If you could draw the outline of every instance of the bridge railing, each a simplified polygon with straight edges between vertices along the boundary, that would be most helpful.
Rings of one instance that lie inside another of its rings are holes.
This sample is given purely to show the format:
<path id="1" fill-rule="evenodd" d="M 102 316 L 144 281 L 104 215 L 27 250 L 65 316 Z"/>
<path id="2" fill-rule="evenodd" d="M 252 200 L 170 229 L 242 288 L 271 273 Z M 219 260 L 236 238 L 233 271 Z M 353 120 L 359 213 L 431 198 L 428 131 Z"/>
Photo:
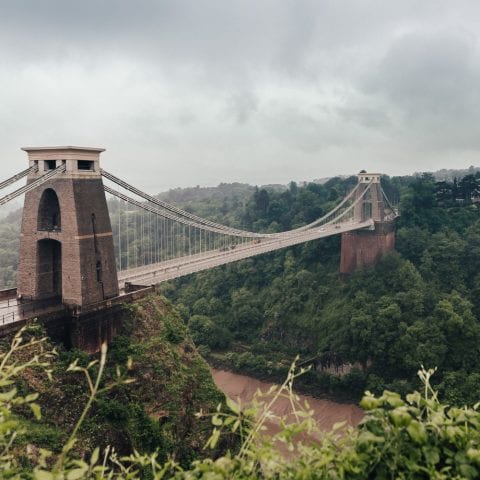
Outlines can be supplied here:
<path id="1" fill-rule="evenodd" d="M 0 309 L 0 327 L 17 321 L 35 317 L 37 315 L 54 311 L 66 309 L 66 308 L 57 297 L 43 300 L 25 301 L 25 297 L 20 301 L 15 298 L 9 298 Z M 10 310 L 4 313 L 1 311 Z"/>
<path id="2" fill-rule="evenodd" d="M 16 287 L 8 289 L 0 290 L 0 300 L 5 300 L 16 299 L 17 292 L 17 288 Z"/>
<path id="3" fill-rule="evenodd" d="M 129 303 L 141 298 L 150 293 L 158 293 L 160 290 L 157 285 L 148 285 L 142 286 L 138 285 L 133 291 L 127 292 L 118 296 L 98 302 L 83 306 L 76 306 L 68 308 L 71 313 L 76 316 L 84 315 L 96 311 L 110 308 L 116 305 L 121 305 L 125 303 Z"/>

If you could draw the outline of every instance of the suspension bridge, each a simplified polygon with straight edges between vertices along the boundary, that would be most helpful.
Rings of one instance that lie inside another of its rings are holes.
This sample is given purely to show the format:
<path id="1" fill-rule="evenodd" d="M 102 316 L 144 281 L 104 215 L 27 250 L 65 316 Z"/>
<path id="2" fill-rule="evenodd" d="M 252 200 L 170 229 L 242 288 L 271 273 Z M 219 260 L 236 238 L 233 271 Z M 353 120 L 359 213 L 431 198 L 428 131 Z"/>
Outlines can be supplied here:
<path id="1" fill-rule="evenodd" d="M 99 157 L 103 149 L 80 147 L 38 147 L 26 149 L 30 166 L 0 183 L 0 207 L 24 195 L 17 288 L 0 294 L 0 319 L 10 315 L 22 316 L 35 315 L 36 305 L 44 309 L 60 305 L 70 307 L 83 308 L 126 295 L 131 285 L 148 286 L 210 268 L 306 242 L 342 234 L 342 273 L 347 273 L 362 265 L 372 264 L 386 251 L 392 248 L 392 226 L 398 214 L 382 190 L 379 174 L 360 173 L 358 183 L 335 207 L 311 223 L 283 232 L 255 232 L 221 224 L 194 214 L 146 193 L 100 167 Z"/>
<path id="2" fill-rule="evenodd" d="M 325 215 L 309 224 L 292 230 L 276 233 L 261 233 L 242 230 L 219 224 L 199 217 L 146 194 L 107 172 L 102 170 L 102 176 L 131 194 L 138 196 L 142 200 L 137 200 L 108 186 L 104 186 L 105 191 L 119 199 L 127 209 L 123 214 L 119 212 L 113 227 L 117 238 L 117 262 L 119 285 L 122 289 L 126 282 L 141 284 L 157 283 L 278 249 L 348 231 L 366 228 L 373 228 L 374 222 L 371 218 L 355 218 L 355 208 L 369 192 L 371 181 L 360 195 L 356 196 L 360 183 L 333 209 Z M 125 254 L 122 250 L 122 229 L 133 234 L 133 252 L 129 248 L 129 242 L 124 246 Z M 135 224 L 129 229 L 129 222 Z"/>

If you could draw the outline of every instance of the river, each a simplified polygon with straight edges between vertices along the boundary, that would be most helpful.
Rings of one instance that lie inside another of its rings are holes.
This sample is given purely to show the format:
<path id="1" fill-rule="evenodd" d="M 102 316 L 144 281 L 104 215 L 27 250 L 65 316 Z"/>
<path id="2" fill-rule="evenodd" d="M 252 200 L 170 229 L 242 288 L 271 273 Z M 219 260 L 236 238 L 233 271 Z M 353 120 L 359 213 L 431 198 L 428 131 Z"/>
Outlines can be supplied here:
<path id="1" fill-rule="evenodd" d="M 335 423 L 346 421 L 347 425 L 351 426 L 355 426 L 359 423 L 363 416 L 363 412 L 357 405 L 340 403 L 324 399 L 319 399 L 304 395 L 298 395 L 301 402 L 308 401 L 310 407 L 313 411 L 313 415 L 320 429 L 324 431 L 330 431 Z M 212 369 L 212 376 L 218 388 L 227 396 L 236 401 L 240 400 L 243 405 L 251 401 L 255 392 L 259 389 L 263 392 L 268 391 L 273 384 L 265 382 L 243 375 L 236 374 L 228 371 Z M 273 413 L 277 415 L 287 415 L 291 412 L 288 399 L 280 398 L 272 408 Z M 272 425 L 269 427 L 272 431 L 279 430 Z"/>

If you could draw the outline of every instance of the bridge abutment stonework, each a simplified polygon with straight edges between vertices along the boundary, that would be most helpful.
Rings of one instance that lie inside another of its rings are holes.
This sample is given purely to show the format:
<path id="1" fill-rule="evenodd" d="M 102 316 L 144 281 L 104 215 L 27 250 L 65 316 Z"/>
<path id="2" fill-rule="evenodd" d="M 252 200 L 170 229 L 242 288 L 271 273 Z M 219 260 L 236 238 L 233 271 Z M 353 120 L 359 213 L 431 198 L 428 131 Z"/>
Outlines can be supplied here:
<path id="1" fill-rule="evenodd" d="M 343 233 L 341 237 L 341 250 L 340 275 L 348 275 L 361 268 L 375 265 L 386 253 L 394 250 L 395 246 L 395 226 L 393 221 L 375 222 L 375 230 L 363 230 L 347 232 Z"/>
<path id="2" fill-rule="evenodd" d="M 18 274 L 18 296 L 38 300 L 57 297 L 63 304 L 73 306 L 84 306 L 113 297 L 119 294 L 112 233 L 99 164 L 99 156 L 104 149 L 72 147 L 39 147 L 22 149 L 28 153 L 30 167 L 35 167 L 27 178 L 27 184 L 56 169 L 63 169 L 61 173 L 53 176 L 44 183 L 26 194 L 22 220 Z"/>

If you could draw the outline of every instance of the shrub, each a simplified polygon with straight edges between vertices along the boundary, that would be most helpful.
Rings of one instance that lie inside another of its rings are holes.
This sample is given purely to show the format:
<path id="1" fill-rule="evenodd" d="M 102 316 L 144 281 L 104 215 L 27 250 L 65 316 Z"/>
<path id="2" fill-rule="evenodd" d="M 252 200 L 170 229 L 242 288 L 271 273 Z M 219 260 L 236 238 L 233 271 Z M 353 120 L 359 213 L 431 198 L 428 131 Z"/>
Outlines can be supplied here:
<path id="1" fill-rule="evenodd" d="M 293 383 L 304 371 L 296 372 L 292 365 L 283 384 L 257 396 L 253 407 L 243 408 L 227 399 L 228 412 L 222 412 L 220 405 L 212 415 L 213 432 L 206 446 L 215 450 L 223 433 L 237 433 L 242 440 L 238 453 L 193 462 L 185 471 L 172 459 L 166 460 L 168 441 L 160 432 L 158 423 L 151 420 L 139 405 L 129 415 L 137 418 L 136 442 L 157 445 L 159 452 L 149 455 L 141 455 L 135 452 L 125 458 L 119 458 L 107 448 L 103 454 L 96 448 L 87 459 L 77 459 L 72 449 L 78 432 L 100 389 L 100 380 L 105 364 L 106 352 L 103 348 L 101 360 L 80 368 L 76 361 L 69 366 L 69 370 L 85 374 L 90 389 L 87 404 L 70 436 L 57 456 L 43 449 L 35 459 L 27 453 L 29 449 L 14 439 L 25 434 L 28 422 L 13 413 L 15 409 L 29 407 L 37 420 L 41 416 L 35 393 L 21 397 L 12 385 L 15 377 L 29 367 L 48 369 L 49 353 L 42 350 L 42 341 L 32 340 L 26 345 L 36 351 L 31 358 L 19 362 L 12 356 L 26 347 L 20 334 L 15 337 L 10 351 L 0 355 L 0 478 L 33 478 L 37 480 L 124 479 L 151 478 L 157 480 L 168 478 L 189 480 L 195 478 L 235 479 L 266 478 L 289 479 L 363 479 L 368 478 L 431 479 L 475 479 L 480 477 L 480 419 L 479 404 L 472 408 L 449 407 L 439 401 L 430 381 L 433 370 L 419 370 L 423 393 L 416 391 L 403 398 L 397 393 L 386 391 L 380 396 L 366 393 L 361 403 L 367 414 L 357 429 L 345 429 L 343 424 L 334 425 L 332 433 L 320 432 L 306 405 L 301 405 L 293 391 Z M 293 410 L 285 417 L 274 416 L 271 405 L 282 397 L 286 397 Z M 60 440 L 53 431 L 32 431 L 32 437 L 54 444 Z M 124 419 L 120 405 L 105 402 L 99 406 L 120 421 Z M 259 357 L 245 353 L 237 357 L 248 365 L 258 366 Z M 263 434 L 267 422 L 278 422 L 279 430 L 268 437 Z M 289 456 L 282 455 L 277 448 L 280 443 Z M 356 372 L 349 381 L 356 382 L 361 378 Z M 93 378 L 90 371 L 94 366 L 97 373 Z"/>

